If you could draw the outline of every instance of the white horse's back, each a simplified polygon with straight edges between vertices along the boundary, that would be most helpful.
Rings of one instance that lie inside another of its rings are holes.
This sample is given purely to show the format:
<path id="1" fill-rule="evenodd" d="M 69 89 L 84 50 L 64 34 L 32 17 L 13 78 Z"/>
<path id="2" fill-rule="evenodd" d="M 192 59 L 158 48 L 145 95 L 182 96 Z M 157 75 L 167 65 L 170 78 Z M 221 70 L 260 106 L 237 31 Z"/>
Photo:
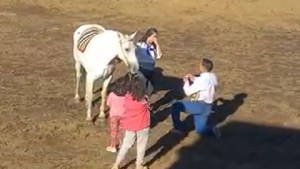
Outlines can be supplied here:
<path id="1" fill-rule="evenodd" d="M 89 24 L 85 25 L 82 25 L 78 27 L 75 31 L 73 35 L 73 56 L 76 61 L 79 61 L 80 56 L 81 56 L 90 42 L 93 38 L 93 37 L 102 32 L 105 32 L 106 29 L 102 26 L 97 24 Z"/>
<path id="2" fill-rule="evenodd" d="M 84 53 L 78 49 L 78 45 L 74 45 L 74 57 L 86 70 L 86 71 L 91 73 L 100 75 L 106 67 L 116 56 L 118 50 L 119 49 L 115 47 L 118 46 L 117 34 L 117 32 L 108 30 L 104 32 L 96 35 L 91 39 L 90 40 L 85 48 Z"/>
<path id="3" fill-rule="evenodd" d="M 78 27 L 75 31 L 73 35 L 73 42 L 74 42 L 78 43 L 77 42 L 84 31 L 90 28 L 99 28 L 97 29 L 105 31 L 106 29 L 102 26 L 98 24 L 84 24 L 86 25 L 82 25 Z"/>

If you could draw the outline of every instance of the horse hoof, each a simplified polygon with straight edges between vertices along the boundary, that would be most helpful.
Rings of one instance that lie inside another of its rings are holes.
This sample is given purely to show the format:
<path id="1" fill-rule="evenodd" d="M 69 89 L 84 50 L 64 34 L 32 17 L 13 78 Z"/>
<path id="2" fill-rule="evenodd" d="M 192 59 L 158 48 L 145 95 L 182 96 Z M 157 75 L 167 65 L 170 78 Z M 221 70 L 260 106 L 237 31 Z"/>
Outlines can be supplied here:
<path id="1" fill-rule="evenodd" d="M 89 122 L 93 120 L 92 119 L 91 117 L 87 117 L 86 120 L 87 121 Z"/>
<path id="2" fill-rule="evenodd" d="M 75 97 L 74 100 L 75 103 L 80 103 L 81 99 L 79 97 Z"/>
<path id="3" fill-rule="evenodd" d="M 105 118 L 105 114 L 104 113 L 100 113 L 98 117 L 101 118 Z"/>

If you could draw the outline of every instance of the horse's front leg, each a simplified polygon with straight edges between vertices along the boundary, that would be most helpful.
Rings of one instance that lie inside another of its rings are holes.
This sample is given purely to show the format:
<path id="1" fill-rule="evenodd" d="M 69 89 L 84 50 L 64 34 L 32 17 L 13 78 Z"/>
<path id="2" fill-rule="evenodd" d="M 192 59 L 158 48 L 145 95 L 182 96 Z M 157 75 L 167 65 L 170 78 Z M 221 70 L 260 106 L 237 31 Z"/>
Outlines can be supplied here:
<path id="1" fill-rule="evenodd" d="M 110 82 L 112 78 L 112 75 L 111 75 L 103 81 L 101 95 L 101 102 L 100 109 L 99 118 L 104 118 L 105 116 L 105 109 L 107 94 L 107 89 Z"/>
<path id="2" fill-rule="evenodd" d="M 93 93 L 94 78 L 92 77 L 88 74 L 87 75 L 86 80 L 86 84 L 85 99 L 86 103 L 87 113 L 86 121 L 91 121 L 92 119 L 91 115 L 92 109 Z"/>

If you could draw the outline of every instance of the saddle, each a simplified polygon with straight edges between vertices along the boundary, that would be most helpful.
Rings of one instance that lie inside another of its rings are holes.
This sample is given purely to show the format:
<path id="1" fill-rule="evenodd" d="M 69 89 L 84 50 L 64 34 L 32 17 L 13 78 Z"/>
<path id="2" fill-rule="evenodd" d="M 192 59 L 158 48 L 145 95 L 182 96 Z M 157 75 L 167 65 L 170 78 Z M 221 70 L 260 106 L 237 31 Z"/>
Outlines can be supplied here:
<path id="1" fill-rule="evenodd" d="M 77 42 L 77 49 L 81 52 L 83 53 L 86 49 L 86 48 L 93 37 L 99 34 L 104 32 L 103 30 L 96 27 L 93 27 L 89 28 L 85 30 L 84 31 L 80 37 Z"/>

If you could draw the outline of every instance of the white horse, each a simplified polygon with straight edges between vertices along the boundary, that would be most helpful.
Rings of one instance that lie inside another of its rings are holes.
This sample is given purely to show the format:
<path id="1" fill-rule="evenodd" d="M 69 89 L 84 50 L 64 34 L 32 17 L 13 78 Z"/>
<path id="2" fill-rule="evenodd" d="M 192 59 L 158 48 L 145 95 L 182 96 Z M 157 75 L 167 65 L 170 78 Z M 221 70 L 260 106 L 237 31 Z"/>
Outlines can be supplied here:
<path id="1" fill-rule="evenodd" d="M 136 32 L 130 35 L 125 35 L 120 32 L 112 30 L 108 30 L 100 25 L 96 24 L 86 24 L 78 27 L 75 31 L 73 35 L 73 54 L 75 62 L 76 78 L 75 100 L 78 102 L 80 101 L 79 90 L 80 81 L 82 76 L 81 67 L 85 68 L 86 74 L 86 81 L 85 98 L 87 110 L 87 115 L 86 120 L 91 122 L 92 118 L 91 113 L 93 97 L 93 91 L 94 81 L 100 78 L 104 81 L 102 81 L 101 101 L 99 117 L 105 117 L 105 109 L 107 93 L 107 88 L 112 78 L 112 75 L 115 69 L 115 64 L 114 59 L 117 57 L 124 62 L 129 69 L 131 73 L 137 73 L 139 66 L 135 52 L 136 47 L 133 41 Z"/>

